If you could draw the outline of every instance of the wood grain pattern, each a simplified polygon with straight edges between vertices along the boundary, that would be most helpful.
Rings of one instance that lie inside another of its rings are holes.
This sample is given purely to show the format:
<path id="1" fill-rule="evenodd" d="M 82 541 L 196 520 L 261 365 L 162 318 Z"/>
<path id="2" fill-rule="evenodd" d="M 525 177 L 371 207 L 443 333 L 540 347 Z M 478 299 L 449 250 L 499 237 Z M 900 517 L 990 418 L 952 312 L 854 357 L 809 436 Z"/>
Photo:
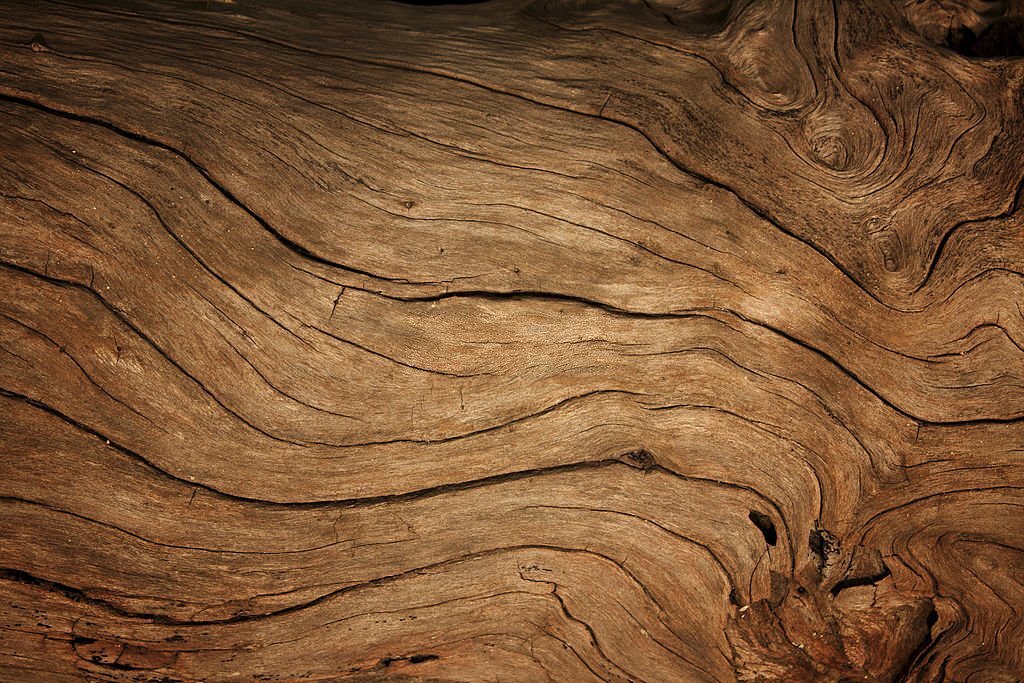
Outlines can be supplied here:
<path id="1" fill-rule="evenodd" d="M 504 0 L 440 8 L 390 2 L 11 0 L 0 7 L 0 681 L 537 681 L 1016 681 L 1024 679 L 1024 222 L 1020 209 L 1024 172 L 1024 10 L 1018 2 L 693 0 Z"/>

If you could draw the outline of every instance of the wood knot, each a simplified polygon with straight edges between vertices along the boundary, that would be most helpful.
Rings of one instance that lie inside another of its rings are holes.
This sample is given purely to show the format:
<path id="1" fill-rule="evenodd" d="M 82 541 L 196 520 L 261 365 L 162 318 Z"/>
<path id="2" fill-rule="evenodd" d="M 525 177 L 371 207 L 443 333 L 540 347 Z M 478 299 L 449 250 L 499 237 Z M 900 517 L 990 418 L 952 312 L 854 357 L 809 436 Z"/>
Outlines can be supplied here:
<path id="1" fill-rule="evenodd" d="M 36 33 L 31 40 L 29 44 L 30 49 L 34 52 L 47 52 L 51 50 L 44 37 L 41 33 Z"/>
<path id="2" fill-rule="evenodd" d="M 865 229 L 870 240 L 875 246 L 878 252 L 885 270 L 889 272 L 897 272 L 904 266 L 904 251 L 902 241 L 898 233 L 891 229 L 881 218 L 871 218 L 865 224 Z"/>
<path id="3" fill-rule="evenodd" d="M 826 109 L 822 108 L 809 114 L 803 121 L 802 130 L 806 145 L 808 161 L 829 172 L 847 174 L 867 171 L 877 160 L 879 152 L 883 147 L 884 134 L 870 112 L 847 101 L 835 101 Z"/>
<path id="4" fill-rule="evenodd" d="M 813 154 L 821 163 L 830 168 L 837 171 L 845 170 L 849 164 L 849 152 L 843 139 L 836 133 L 828 132 L 813 137 L 810 141 L 810 147 Z"/>
<path id="5" fill-rule="evenodd" d="M 629 465 L 645 471 L 651 470 L 656 464 L 655 460 L 652 454 L 643 448 L 625 453 L 622 457 L 622 461 Z"/>

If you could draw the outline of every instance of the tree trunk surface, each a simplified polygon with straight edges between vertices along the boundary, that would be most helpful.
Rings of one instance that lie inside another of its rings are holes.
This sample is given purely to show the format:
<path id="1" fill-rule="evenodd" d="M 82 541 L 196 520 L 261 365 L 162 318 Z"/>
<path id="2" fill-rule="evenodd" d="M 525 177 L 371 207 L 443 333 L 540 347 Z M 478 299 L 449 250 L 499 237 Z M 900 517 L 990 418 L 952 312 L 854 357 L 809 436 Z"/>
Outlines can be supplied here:
<path id="1" fill-rule="evenodd" d="M 1024 672 L 1024 108 L 1023 9 L 1018 3 L 921 1 L 505 0 L 440 8 L 397 3 L 260 0 L 25 2 L 0 4 L 0 681 L 54 681 L 1020 681 Z"/>

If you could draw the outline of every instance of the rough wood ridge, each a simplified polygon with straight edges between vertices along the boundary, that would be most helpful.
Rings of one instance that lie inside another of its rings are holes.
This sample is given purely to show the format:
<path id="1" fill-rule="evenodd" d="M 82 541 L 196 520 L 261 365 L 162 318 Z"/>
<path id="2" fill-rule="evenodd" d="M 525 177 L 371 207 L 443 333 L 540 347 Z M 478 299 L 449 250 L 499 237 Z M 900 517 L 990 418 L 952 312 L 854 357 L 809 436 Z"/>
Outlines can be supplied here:
<path id="1" fill-rule="evenodd" d="M 0 674 L 1 681 L 704 681 L 1020 681 L 1024 673 L 1024 67 L 1020 3 L 938 1 L 503 0 L 442 8 L 392 2 L 249 0 L 8 1 L 0 4 Z"/>

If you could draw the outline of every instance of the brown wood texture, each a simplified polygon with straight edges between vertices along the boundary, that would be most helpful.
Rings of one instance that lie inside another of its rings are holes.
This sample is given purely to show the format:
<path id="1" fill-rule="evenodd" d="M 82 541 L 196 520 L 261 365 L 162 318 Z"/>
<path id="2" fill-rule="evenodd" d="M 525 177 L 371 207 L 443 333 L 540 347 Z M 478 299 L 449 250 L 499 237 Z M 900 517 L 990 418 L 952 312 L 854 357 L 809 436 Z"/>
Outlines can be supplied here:
<path id="1" fill-rule="evenodd" d="M 1020 4 L 999 2 L 511 0 L 439 8 L 389 2 L 155 1 L 76 3 L 24 0 L 0 5 L 0 681 L 196 681 L 1020 681 L 1024 675 L 1024 263 L 1024 66 Z"/>

